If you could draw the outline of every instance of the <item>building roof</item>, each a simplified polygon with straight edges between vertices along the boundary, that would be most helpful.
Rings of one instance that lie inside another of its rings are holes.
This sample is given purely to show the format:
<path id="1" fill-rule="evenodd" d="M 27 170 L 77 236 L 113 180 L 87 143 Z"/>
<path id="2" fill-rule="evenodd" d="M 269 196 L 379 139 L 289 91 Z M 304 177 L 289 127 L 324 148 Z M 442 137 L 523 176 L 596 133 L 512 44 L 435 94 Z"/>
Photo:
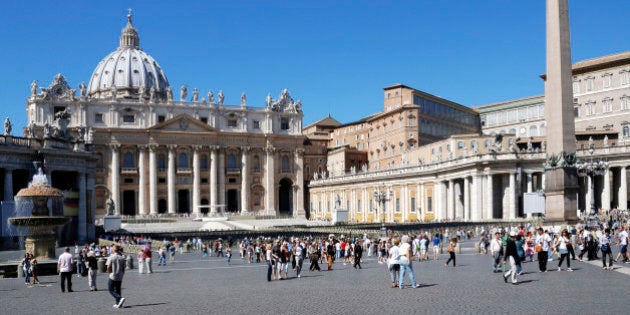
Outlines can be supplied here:
<path id="1" fill-rule="evenodd" d="M 332 115 L 328 114 L 328 116 L 312 123 L 304 127 L 303 129 L 309 128 L 313 126 L 333 127 L 337 127 L 341 125 L 341 123 L 335 119 L 330 116 Z"/>

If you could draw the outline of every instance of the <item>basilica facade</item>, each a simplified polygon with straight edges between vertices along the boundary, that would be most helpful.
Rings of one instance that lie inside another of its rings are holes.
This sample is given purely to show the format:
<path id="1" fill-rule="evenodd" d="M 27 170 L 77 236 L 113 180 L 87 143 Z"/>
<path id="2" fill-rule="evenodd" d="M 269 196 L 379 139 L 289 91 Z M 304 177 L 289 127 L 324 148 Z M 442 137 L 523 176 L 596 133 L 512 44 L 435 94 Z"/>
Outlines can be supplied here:
<path id="1" fill-rule="evenodd" d="M 127 25 L 122 29 L 119 46 L 98 63 L 87 84 L 82 83 L 73 90 L 62 75 L 57 75 L 49 86 L 41 88 L 34 82 L 26 105 L 29 124 L 25 132 L 36 138 L 55 132 L 58 117 L 66 116 L 68 132 L 83 140 L 95 157 L 94 182 L 94 204 L 96 215 L 103 215 L 110 211 L 116 214 L 131 216 L 230 214 L 304 216 L 304 186 L 303 166 L 305 138 L 302 133 L 302 105 L 285 89 L 275 98 L 270 95 L 257 106 L 250 104 L 245 92 L 237 102 L 230 103 L 220 91 L 203 93 L 184 85 L 174 91 L 160 65 L 140 47 L 140 38 L 132 22 L 132 16 L 128 15 Z"/>

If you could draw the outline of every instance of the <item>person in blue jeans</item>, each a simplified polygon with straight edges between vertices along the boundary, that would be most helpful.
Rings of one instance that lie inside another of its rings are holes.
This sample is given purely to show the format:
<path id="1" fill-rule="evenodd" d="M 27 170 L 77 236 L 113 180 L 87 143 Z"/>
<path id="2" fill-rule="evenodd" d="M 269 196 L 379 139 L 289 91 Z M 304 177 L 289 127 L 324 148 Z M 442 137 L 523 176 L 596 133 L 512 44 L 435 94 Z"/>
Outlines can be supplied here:
<path id="1" fill-rule="evenodd" d="M 30 279 L 31 261 L 30 254 L 28 253 L 26 253 L 22 261 L 22 266 L 24 274 L 25 280 L 25 284 L 30 284 Z"/>
<path id="2" fill-rule="evenodd" d="M 406 235 L 402 237 L 401 242 L 399 249 L 400 258 L 399 259 L 400 270 L 399 281 L 399 285 L 400 289 L 404 289 L 404 276 L 406 272 L 410 280 L 411 286 L 412 288 L 416 288 L 420 287 L 416 283 L 415 276 L 412 267 L 411 259 L 412 255 L 411 246 L 409 243 L 409 237 Z"/>

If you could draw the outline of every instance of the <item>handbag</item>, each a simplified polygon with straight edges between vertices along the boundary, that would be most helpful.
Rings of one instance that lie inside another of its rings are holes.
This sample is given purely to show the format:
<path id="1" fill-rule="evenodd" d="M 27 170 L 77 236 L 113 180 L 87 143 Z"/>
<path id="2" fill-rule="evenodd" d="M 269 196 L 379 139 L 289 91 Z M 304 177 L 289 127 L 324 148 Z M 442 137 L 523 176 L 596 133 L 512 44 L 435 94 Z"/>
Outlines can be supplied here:
<path id="1" fill-rule="evenodd" d="M 535 251 L 538 252 L 542 252 L 542 245 L 538 244 L 535 246 Z"/>

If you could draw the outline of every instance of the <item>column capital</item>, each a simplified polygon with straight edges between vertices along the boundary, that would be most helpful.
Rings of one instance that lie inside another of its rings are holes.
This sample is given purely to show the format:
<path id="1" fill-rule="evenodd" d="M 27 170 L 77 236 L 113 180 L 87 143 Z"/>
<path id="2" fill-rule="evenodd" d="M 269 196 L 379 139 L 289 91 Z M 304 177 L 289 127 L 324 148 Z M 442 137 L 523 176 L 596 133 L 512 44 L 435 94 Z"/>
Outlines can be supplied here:
<path id="1" fill-rule="evenodd" d="M 173 151 L 177 149 L 177 145 L 173 144 L 170 144 L 165 146 L 167 147 L 169 151 Z"/>
<path id="2" fill-rule="evenodd" d="M 268 146 L 264 148 L 264 151 L 269 155 L 274 154 L 276 152 L 276 148 L 275 148 L 272 146 Z"/>
<path id="3" fill-rule="evenodd" d="M 138 150 L 140 151 L 144 151 L 148 149 L 149 147 L 149 145 L 147 144 L 140 144 L 138 145 L 137 146 Z"/>
<path id="4" fill-rule="evenodd" d="M 197 152 L 203 148 L 203 146 L 201 145 L 191 145 L 191 147 L 193 151 L 194 152 L 196 153 Z"/>
<path id="5" fill-rule="evenodd" d="M 112 143 L 108 145 L 111 151 L 115 151 L 117 152 L 121 148 L 121 144 L 116 143 Z"/>
<path id="6" fill-rule="evenodd" d="M 247 153 L 251 151 L 252 149 L 252 147 L 248 146 L 243 146 L 240 148 L 243 153 Z"/>
<path id="7" fill-rule="evenodd" d="M 151 152 L 156 152 L 159 147 L 159 145 L 157 144 L 149 144 L 148 147 Z"/>
<path id="8" fill-rule="evenodd" d="M 306 151 L 302 148 L 299 148 L 295 149 L 295 154 L 299 156 L 303 156 L 305 152 Z"/>

